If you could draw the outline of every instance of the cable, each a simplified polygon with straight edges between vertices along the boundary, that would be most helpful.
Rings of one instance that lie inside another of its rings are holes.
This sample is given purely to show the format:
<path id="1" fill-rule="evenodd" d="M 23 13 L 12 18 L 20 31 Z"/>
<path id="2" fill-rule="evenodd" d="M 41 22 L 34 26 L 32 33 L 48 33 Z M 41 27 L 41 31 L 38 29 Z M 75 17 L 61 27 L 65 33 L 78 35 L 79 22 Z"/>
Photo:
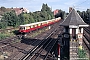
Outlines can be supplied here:
<path id="1" fill-rule="evenodd" d="M 73 8 L 78 9 L 80 9 L 80 6 L 79 8 L 75 8 L 77 7 L 90 0 L 86 0 L 82 2 L 73 7 Z M 83 10 L 84 10 L 84 9 L 83 8 Z"/>
<path id="2" fill-rule="evenodd" d="M 77 5 L 75 6 L 78 6 L 88 1 L 89 0 L 86 0 Z"/>

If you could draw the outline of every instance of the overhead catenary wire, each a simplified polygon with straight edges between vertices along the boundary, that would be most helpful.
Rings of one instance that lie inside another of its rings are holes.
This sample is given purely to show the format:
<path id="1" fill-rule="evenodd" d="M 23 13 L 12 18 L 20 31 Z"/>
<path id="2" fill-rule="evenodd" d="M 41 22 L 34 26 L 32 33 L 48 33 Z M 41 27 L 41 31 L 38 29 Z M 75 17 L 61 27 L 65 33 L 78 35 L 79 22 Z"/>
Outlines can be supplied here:
<path id="1" fill-rule="evenodd" d="M 86 0 L 82 2 L 75 6 L 78 6 L 88 1 L 89 0 Z"/>
<path id="2" fill-rule="evenodd" d="M 73 5 L 73 8 L 75 9 L 79 9 L 86 10 L 84 9 L 86 8 L 80 7 L 81 5 L 86 3 L 86 2 L 90 3 L 88 1 L 90 0 L 85 0 L 76 5 Z"/>

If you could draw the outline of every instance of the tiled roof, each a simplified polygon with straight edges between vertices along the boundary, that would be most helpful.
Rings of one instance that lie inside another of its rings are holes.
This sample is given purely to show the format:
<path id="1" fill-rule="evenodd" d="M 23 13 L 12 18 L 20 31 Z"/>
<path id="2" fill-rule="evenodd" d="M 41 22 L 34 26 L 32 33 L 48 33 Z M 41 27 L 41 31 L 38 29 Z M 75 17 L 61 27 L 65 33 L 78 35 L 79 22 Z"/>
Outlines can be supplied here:
<path id="1" fill-rule="evenodd" d="M 75 10 L 76 9 L 72 9 L 72 10 L 66 18 L 60 25 L 63 26 L 74 26 L 83 27 L 88 26 L 83 20 L 80 16 Z"/>
<path id="2" fill-rule="evenodd" d="M 13 9 L 16 13 L 16 15 L 18 15 L 22 13 L 22 12 L 26 12 L 28 11 L 24 8 L 13 8 Z"/>

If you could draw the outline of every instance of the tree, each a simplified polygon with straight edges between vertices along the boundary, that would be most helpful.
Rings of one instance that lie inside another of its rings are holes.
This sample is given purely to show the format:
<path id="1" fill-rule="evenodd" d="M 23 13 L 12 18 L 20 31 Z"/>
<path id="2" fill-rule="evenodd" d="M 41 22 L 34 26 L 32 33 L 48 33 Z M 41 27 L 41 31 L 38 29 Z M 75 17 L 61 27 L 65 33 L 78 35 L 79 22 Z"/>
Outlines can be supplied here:
<path id="1" fill-rule="evenodd" d="M 4 7 L 1 7 L 0 10 L 6 11 L 4 12 L 6 13 L 2 14 L 3 16 L 1 20 L 2 21 L 0 24 L 0 28 L 4 27 L 3 26 L 1 23 L 6 24 L 6 26 L 13 26 L 13 27 L 21 25 L 26 24 L 37 22 L 48 20 L 53 18 L 54 17 L 53 12 L 52 13 L 50 6 L 49 8 L 47 4 L 43 4 L 42 7 L 41 11 L 37 11 L 28 13 L 23 13 L 17 16 L 15 13 L 15 11 L 11 11 L 11 9 L 9 10 Z M 10 12 L 5 12 L 8 10 Z"/>
<path id="2" fill-rule="evenodd" d="M 66 15 L 65 17 L 66 14 L 65 11 L 59 10 L 57 14 L 55 16 L 56 18 L 61 17 L 61 19 L 65 19 Z"/>
<path id="3" fill-rule="evenodd" d="M 8 26 L 13 26 L 14 27 L 20 24 L 18 23 L 19 21 L 19 20 L 16 14 L 14 13 L 16 12 L 8 12 L 4 14 L 1 20 L 6 22 Z"/>
<path id="4" fill-rule="evenodd" d="M 35 21 L 33 17 L 31 16 L 28 18 L 30 19 L 30 23 L 34 23 Z"/>
<path id="5" fill-rule="evenodd" d="M 90 9 L 87 9 L 86 14 L 87 12 L 87 20 L 89 24 L 90 22 Z"/>
<path id="6" fill-rule="evenodd" d="M 19 25 L 23 25 L 24 23 L 24 19 L 23 14 L 19 14 L 21 15 L 18 15 L 19 19 Z"/>
<path id="7" fill-rule="evenodd" d="M 81 11 L 83 12 L 78 11 L 79 14 L 86 23 L 90 24 L 90 9 L 85 10 L 87 11 Z"/>
<path id="8" fill-rule="evenodd" d="M 31 13 L 23 13 L 18 16 L 19 18 L 20 25 L 23 24 L 34 23 L 35 21 L 33 17 L 34 15 Z"/>
<path id="9" fill-rule="evenodd" d="M 41 13 L 41 17 L 44 18 L 46 19 L 44 20 L 52 19 L 54 16 L 52 12 L 50 6 L 49 8 L 47 4 L 43 4 L 42 6 Z"/>

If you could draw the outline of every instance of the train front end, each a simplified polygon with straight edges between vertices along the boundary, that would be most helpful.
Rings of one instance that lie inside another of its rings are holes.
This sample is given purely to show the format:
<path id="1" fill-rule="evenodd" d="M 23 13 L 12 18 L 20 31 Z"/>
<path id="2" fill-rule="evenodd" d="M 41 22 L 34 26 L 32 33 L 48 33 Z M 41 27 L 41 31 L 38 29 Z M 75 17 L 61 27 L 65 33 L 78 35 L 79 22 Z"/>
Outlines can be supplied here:
<path id="1" fill-rule="evenodd" d="M 26 28 L 25 26 L 20 25 L 19 32 L 19 33 L 23 34 L 27 33 Z"/>

